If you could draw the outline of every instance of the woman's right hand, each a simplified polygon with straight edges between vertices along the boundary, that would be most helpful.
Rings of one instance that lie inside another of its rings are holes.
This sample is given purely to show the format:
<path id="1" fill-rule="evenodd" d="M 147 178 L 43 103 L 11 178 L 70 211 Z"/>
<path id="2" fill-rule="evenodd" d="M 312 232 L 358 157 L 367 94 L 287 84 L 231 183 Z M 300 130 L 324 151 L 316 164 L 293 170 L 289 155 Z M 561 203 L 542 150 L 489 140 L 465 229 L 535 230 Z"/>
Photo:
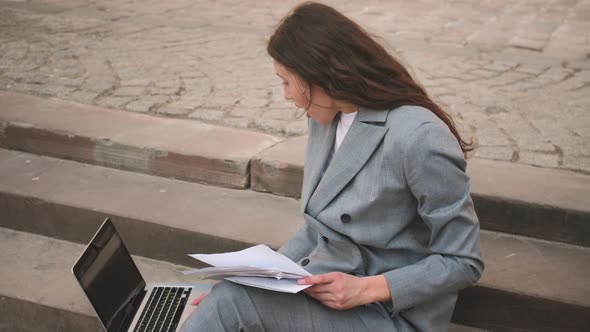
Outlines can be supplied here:
<path id="1" fill-rule="evenodd" d="M 202 293 L 190 303 L 193 306 L 198 306 L 202 300 L 206 297 L 208 293 Z"/>

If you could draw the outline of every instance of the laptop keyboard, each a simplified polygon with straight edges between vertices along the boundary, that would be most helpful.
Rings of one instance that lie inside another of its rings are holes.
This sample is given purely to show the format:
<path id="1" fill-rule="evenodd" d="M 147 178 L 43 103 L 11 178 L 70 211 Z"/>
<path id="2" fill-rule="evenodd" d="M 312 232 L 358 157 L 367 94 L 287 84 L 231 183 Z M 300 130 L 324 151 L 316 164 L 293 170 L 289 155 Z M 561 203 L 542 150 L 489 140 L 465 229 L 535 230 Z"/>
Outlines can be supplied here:
<path id="1" fill-rule="evenodd" d="M 148 332 L 175 331 L 177 327 L 187 301 L 192 289 L 181 287 L 154 287 L 152 292 L 136 326 L 133 332 Z"/>

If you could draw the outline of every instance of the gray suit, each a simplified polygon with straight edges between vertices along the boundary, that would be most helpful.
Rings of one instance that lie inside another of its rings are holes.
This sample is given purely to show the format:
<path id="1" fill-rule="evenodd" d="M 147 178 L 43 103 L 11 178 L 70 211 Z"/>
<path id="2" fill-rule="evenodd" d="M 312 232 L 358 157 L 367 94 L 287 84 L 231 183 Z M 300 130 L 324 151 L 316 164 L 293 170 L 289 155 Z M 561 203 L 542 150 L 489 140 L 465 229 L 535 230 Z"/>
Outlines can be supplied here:
<path id="1" fill-rule="evenodd" d="M 312 274 L 340 271 L 360 276 L 384 274 L 391 292 L 391 301 L 363 306 L 344 311 L 332 310 L 303 294 L 291 295 L 224 283 L 218 284 L 183 326 L 183 331 L 362 331 L 446 331 L 457 297 L 457 290 L 476 283 L 484 267 L 479 252 L 479 226 L 470 195 L 469 180 L 465 173 L 466 164 L 459 145 L 444 123 L 425 108 L 404 106 L 393 110 L 380 111 L 361 109 L 336 153 L 331 157 L 338 120 L 324 127 L 311 120 L 306 157 L 302 202 L 305 224 L 279 251 L 304 266 Z"/>
<path id="2" fill-rule="evenodd" d="M 479 225 L 470 196 L 470 182 L 465 172 L 466 164 L 458 143 L 445 124 L 430 111 L 420 107 L 406 106 L 391 110 L 380 111 L 361 109 L 340 147 L 329 162 L 336 130 L 336 122 L 324 127 L 310 120 L 310 134 L 307 147 L 302 198 L 305 226 L 279 251 L 298 263 L 306 260 L 306 269 L 313 274 L 341 271 L 361 276 L 385 274 L 391 293 L 391 301 L 382 304 L 390 313 L 398 330 L 410 330 L 433 331 L 446 330 L 452 314 L 459 289 L 472 285 L 479 279 L 483 266 L 479 251 Z"/>

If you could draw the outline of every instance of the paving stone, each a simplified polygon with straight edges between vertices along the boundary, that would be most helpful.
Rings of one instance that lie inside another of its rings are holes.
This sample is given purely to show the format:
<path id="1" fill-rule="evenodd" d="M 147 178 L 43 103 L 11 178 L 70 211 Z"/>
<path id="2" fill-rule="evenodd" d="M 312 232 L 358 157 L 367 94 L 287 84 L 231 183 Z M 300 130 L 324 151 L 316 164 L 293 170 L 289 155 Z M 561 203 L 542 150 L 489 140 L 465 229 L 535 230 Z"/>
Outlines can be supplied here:
<path id="1" fill-rule="evenodd" d="M 271 119 L 261 118 L 255 118 L 253 121 L 253 127 L 264 131 L 269 131 L 275 133 L 285 133 L 285 121 Z"/>
<path id="2" fill-rule="evenodd" d="M 177 94 L 180 90 L 179 88 L 165 88 L 151 87 L 148 89 L 148 93 L 152 95 L 173 95 Z"/>
<path id="3" fill-rule="evenodd" d="M 522 65 L 515 69 L 515 72 L 529 74 L 534 75 L 538 75 L 544 72 L 548 69 L 548 67 L 542 66 L 536 66 L 528 64 L 524 65 Z"/>
<path id="4" fill-rule="evenodd" d="M 478 128 L 477 132 L 478 140 L 479 144 L 483 146 L 511 146 L 511 141 L 504 133 L 504 132 L 495 127 L 488 127 Z"/>
<path id="5" fill-rule="evenodd" d="M 244 107 L 251 108 L 262 108 L 266 107 L 269 103 L 268 99 L 265 97 L 257 97 L 248 96 L 244 97 L 240 97 L 240 105 L 243 105 Z"/>
<path id="6" fill-rule="evenodd" d="M 94 92 L 98 94 L 110 89 L 114 86 L 115 82 L 112 77 L 89 76 L 85 81 L 81 88 L 83 90 L 91 92 Z"/>
<path id="7" fill-rule="evenodd" d="M 293 107 L 286 109 L 280 108 L 276 109 L 269 106 L 269 110 L 266 111 L 260 116 L 264 118 L 271 119 L 283 120 L 292 119 L 296 114 L 300 114 L 304 111 L 303 110 Z"/>
<path id="8" fill-rule="evenodd" d="M 256 118 L 261 116 L 266 110 L 265 108 L 259 107 L 251 107 L 253 106 L 247 104 L 243 105 L 241 103 L 235 107 L 227 114 L 233 117 L 241 117 Z"/>
<path id="9" fill-rule="evenodd" d="M 552 168 L 557 168 L 562 165 L 563 162 L 561 157 L 556 153 L 552 154 L 547 154 L 528 151 L 519 151 L 519 161 L 532 165 L 536 166 Z"/>
<path id="10" fill-rule="evenodd" d="M 146 113 L 150 112 L 154 107 L 164 104 L 168 99 L 168 97 L 162 96 L 146 96 L 142 97 L 138 100 L 133 101 L 127 104 L 125 107 L 127 110 L 135 112 Z"/>
<path id="11" fill-rule="evenodd" d="M 590 158 L 588 155 L 584 156 L 579 156 L 568 154 L 564 158 L 562 167 L 574 170 L 581 171 L 587 174 L 590 174 Z"/>
<path id="12" fill-rule="evenodd" d="M 51 79 L 51 83 L 56 84 L 68 86 L 74 86 L 78 87 L 79 86 L 84 82 L 84 78 L 82 77 L 65 77 L 61 76 L 63 77 L 55 77 Z"/>
<path id="13" fill-rule="evenodd" d="M 167 80 L 161 80 L 157 79 L 159 80 L 155 80 L 155 86 L 159 87 L 160 88 L 178 88 L 180 87 L 180 83 L 179 79 Z"/>
<path id="14" fill-rule="evenodd" d="M 285 128 L 285 134 L 291 136 L 299 136 L 306 135 L 308 132 L 308 124 L 307 119 L 304 115 L 299 121 L 288 124 Z"/>
<path id="15" fill-rule="evenodd" d="M 184 95 L 180 97 L 181 98 L 170 103 L 171 106 L 187 110 L 195 110 L 195 109 L 200 107 L 204 104 L 205 100 L 204 97 L 203 97 L 196 95 L 193 94 L 189 95 Z"/>
<path id="16" fill-rule="evenodd" d="M 125 87 L 125 86 L 119 88 L 112 92 L 112 95 L 116 97 L 127 97 L 125 96 L 137 97 L 142 96 L 146 90 L 144 87 Z"/>
<path id="17" fill-rule="evenodd" d="M 189 114 L 189 118 L 201 120 L 214 121 L 219 121 L 224 119 L 225 115 L 225 111 L 221 110 L 199 109 Z"/>
<path id="18" fill-rule="evenodd" d="M 489 86 L 496 87 L 500 87 L 512 84 L 516 82 L 524 80 L 531 77 L 529 74 L 521 73 L 512 71 L 504 73 L 497 77 L 491 78 L 484 83 Z"/>
<path id="19" fill-rule="evenodd" d="M 97 105 L 103 106 L 108 108 L 119 109 L 123 109 L 126 104 L 129 103 L 134 100 L 134 98 L 124 97 L 114 97 L 108 96 L 110 97 L 104 97 L 99 99 L 97 103 L 99 104 Z"/>
<path id="20" fill-rule="evenodd" d="M 533 50 L 538 52 L 542 51 L 546 43 L 545 40 L 538 40 L 516 36 L 510 40 L 509 45 L 513 47 L 522 48 Z"/>
<path id="21" fill-rule="evenodd" d="M 475 157 L 496 160 L 513 161 L 515 154 L 512 148 L 507 146 L 479 146 L 475 152 Z"/>
<path id="22" fill-rule="evenodd" d="M 246 118 L 239 117 L 231 118 L 225 117 L 227 118 L 224 118 L 222 123 L 225 125 L 238 128 L 253 128 L 254 126 L 254 120 L 250 118 L 244 117 Z"/>
<path id="23" fill-rule="evenodd" d="M 229 92 L 216 92 L 211 95 L 204 98 L 203 107 L 210 108 L 215 108 L 228 109 L 232 108 L 239 103 L 240 99 L 235 93 Z"/>
<path id="24" fill-rule="evenodd" d="M 127 80 L 122 80 L 120 83 L 121 86 L 134 86 L 143 87 L 148 86 L 151 82 L 151 80 L 147 79 L 131 79 Z"/>
<path id="25" fill-rule="evenodd" d="M 81 91 L 77 90 L 79 91 L 74 91 L 68 94 L 68 99 L 77 102 L 85 104 L 92 104 L 94 101 L 98 96 L 98 94 L 94 92 L 88 91 Z"/>
<path id="26" fill-rule="evenodd" d="M 65 97 L 75 90 L 75 88 L 63 86 L 63 85 L 46 84 L 41 86 L 38 89 L 39 94 L 44 95 L 59 97 Z"/>
<path id="27" fill-rule="evenodd" d="M 470 71 L 470 73 L 479 77 L 488 78 L 495 77 L 493 76 L 498 76 L 498 72 L 497 71 L 482 69 L 478 69 Z"/>

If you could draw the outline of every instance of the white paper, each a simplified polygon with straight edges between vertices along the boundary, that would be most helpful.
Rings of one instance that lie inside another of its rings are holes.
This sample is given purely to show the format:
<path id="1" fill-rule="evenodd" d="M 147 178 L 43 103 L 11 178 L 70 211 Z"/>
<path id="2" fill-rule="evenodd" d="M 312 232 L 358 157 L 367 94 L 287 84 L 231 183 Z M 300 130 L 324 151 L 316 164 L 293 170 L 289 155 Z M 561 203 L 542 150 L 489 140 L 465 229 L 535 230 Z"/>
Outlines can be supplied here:
<path id="1" fill-rule="evenodd" d="M 298 285 L 296 280 L 303 276 L 310 276 L 312 275 L 300 266 L 283 255 L 261 244 L 240 251 L 216 254 L 193 254 L 189 256 L 220 269 L 210 268 L 180 271 L 185 274 L 194 274 L 202 276 L 218 277 L 227 272 L 227 280 L 246 285 L 281 292 L 296 293 L 310 286 L 307 285 Z M 266 277 L 253 276 L 254 271 Z M 245 271 L 241 275 L 240 271 Z"/>
<path id="2" fill-rule="evenodd" d="M 225 279 L 239 284 L 275 291 L 289 293 L 296 293 L 306 288 L 310 287 L 310 285 L 298 285 L 297 280 L 291 279 L 278 279 L 262 277 L 229 277 Z"/>
<path id="3" fill-rule="evenodd" d="M 264 269 L 253 267 L 247 267 L 240 266 L 236 267 L 212 267 L 184 270 L 179 270 L 177 271 L 185 275 L 191 275 L 199 279 L 217 279 L 232 276 L 270 277 L 278 279 L 286 278 L 289 279 L 299 279 L 305 277 L 306 275 L 288 273 L 272 269 Z"/>

